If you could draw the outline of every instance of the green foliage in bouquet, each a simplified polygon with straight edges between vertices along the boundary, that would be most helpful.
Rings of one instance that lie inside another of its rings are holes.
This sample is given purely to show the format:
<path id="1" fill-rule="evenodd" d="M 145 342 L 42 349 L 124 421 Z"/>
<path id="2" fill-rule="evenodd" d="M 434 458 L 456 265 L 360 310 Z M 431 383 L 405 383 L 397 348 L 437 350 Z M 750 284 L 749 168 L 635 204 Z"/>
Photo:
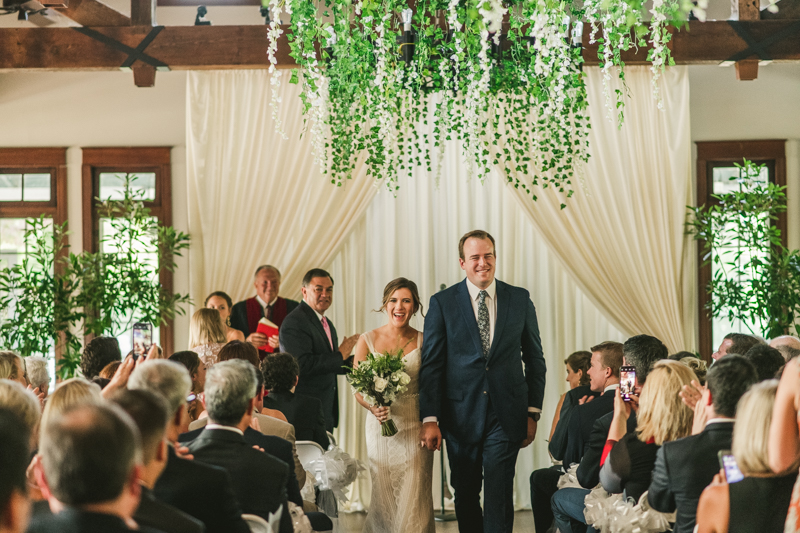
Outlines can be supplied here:
<path id="1" fill-rule="evenodd" d="M 167 291 L 159 282 L 160 269 L 174 271 L 176 265 L 173 259 L 189 247 L 189 235 L 157 222 L 143 202 L 143 192 L 131 184 L 137 177 L 129 175 L 125 177 L 123 199 L 101 201 L 98 210 L 100 218 L 108 218 L 109 234 L 101 239 L 101 252 L 75 254 L 68 251 L 66 224 L 58 225 L 43 217 L 30 220 L 24 236 L 28 248 L 20 263 L 0 269 L 0 342 L 3 348 L 15 350 L 23 356 L 36 355 L 46 356 L 54 350 L 60 354 L 57 371 L 62 378 L 72 377 L 79 368 L 82 348 L 82 340 L 85 335 L 117 335 L 130 328 L 132 321 L 144 321 L 159 325 L 185 311 L 182 307 L 190 301 L 188 296 Z M 143 253 L 155 254 L 157 259 L 149 261 L 143 259 Z"/>
<path id="2" fill-rule="evenodd" d="M 353 368 L 345 367 L 347 371 L 346 378 L 354 391 L 361 394 L 368 404 L 380 406 L 391 406 L 398 394 L 405 392 L 410 381 L 409 377 L 405 370 L 405 364 L 403 360 L 403 353 L 402 349 L 394 353 L 386 352 L 382 354 L 369 353 L 366 359 Z M 389 419 L 381 425 L 382 436 L 394 436 L 398 430 L 393 420 Z"/>
<path id="3" fill-rule="evenodd" d="M 796 320 L 800 315 L 800 250 L 790 250 L 783 246 L 780 231 L 776 223 L 779 214 L 786 211 L 785 187 L 758 179 L 764 167 L 745 159 L 738 177 L 731 178 L 738 183 L 738 190 L 714 196 L 716 203 L 708 206 L 689 207 L 688 232 L 697 240 L 702 242 L 704 265 L 713 264 L 713 276 L 706 289 L 710 297 L 709 308 L 713 317 L 722 316 L 757 326 L 750 332 L 770 339 L 793 331 L 800 333 Z"/>

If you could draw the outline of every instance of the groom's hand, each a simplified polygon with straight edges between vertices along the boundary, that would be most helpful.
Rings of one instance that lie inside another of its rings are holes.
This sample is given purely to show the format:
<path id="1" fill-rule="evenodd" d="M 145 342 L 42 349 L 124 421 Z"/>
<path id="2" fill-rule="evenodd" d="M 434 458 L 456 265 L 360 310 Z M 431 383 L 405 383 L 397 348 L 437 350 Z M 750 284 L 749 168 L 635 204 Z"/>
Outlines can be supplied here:
<path id="1" fill-rule="evenodd" d="M 440 430 L 436 422 L 427 422 L 422 425 L 419 438 L 420 438 L 421 445 L 432 451 L 440 450 L 441 446 L 442 438 Z"/>
<path id="2" fill-rule="evenodd" d="M 529 417 L 528 420 L 527 435 L 525 440 L 521 443 L 521 448 L 525 448 L 531 444 L 535 438 L 538 423 Z"/>

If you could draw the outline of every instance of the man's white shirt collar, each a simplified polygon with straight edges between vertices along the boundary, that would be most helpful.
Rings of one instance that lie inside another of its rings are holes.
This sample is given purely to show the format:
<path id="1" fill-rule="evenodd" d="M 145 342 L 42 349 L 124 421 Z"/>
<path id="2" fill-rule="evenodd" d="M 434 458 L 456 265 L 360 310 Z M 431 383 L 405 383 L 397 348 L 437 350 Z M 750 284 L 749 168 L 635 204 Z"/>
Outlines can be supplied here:
<path id="1" fill-rule="evenodd" d="M 481 289 L 474 285 L 467 277 L 466 282 L 469 293 L 472 300 L 477 300 L 479 296 Z M 487 292 L 487 296 L 493 300 L 494 300 L 496 293 L 496 280 L 493 280 L 489 286 L 484 290 Z"/>
<path id="2" fill-rule="evenodd" d="M 603 393 L 604 394 L 609 391 L 612 390 L 618 389 L 620 385 L 617 383 L 618 384 L 613 384 L 608 386 L 604 388 Z"/>
<path id="3" fill-rule="evenodd" d="M 265 303 L 265 301 L 259 296 L 261 295 L 256 295 L 256 298 L 261 307 L 265 309 L 268 305 L 274 305 L 278 298 L 277 296 L 270 304 Z"/>
<path id="4" fill-rule="evenodd" d="M 707 426 L 711 424 L 722 423 L 731 423 L 736 422 L 734 418 L 721 417 L 717 417 L 707 421 L 705 426 Z"/>
<path id="5" fill-rule="evenodd" d="M 238 434 L 242 436 L 244 435 L 243 431 L 235 427 L 216 424 L 208 424 L 204 427 L 207 429 L 217 429 L 230 431 Z"/>
<path id="6" fill-rule="evenodd" d="M 309 305 L 309 306 L 316 315 L 319 321 L 321 322 L 323 318 L 323 315 L 321 314 L 315 309 Z"/>

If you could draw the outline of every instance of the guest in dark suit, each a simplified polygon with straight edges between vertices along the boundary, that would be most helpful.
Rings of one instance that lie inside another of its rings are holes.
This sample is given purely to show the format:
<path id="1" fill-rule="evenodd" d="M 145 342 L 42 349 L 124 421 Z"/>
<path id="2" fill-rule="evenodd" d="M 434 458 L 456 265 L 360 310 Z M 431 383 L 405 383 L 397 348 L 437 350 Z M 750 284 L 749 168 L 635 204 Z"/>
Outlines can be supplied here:
<path id="1" fill-rule="evenodd" d="M 165 435 L 168 418 L 168 409 L 165 399 L 149 391 L 121 389 L 112 396 L 111 400 L 118 405 L 132 418 L 138 429 L 141 437 L 143 466 L 140 481 L 142 488 L 142 498 L 133 518 L 138 524 L 161 530 L 167 533 L 201 533 L 205 531 L 203 523 L 187 514 L 167 504 L 157 501 L 151 490 L 166 466 L 168 455 L 167 450 L 168 446 Z"/>
<path id="2" fill-rule="evenodd" d="M 358 334 L 345 338 L 339 345 L 336 329 L 324 315 L 332 303 L 334 282 L 329 273 L 321 269 L 311 269 L 303 278 L 303 300 L 296 309 L 287 316 L 280 330 L 280 351 L 290 353 L 298 362 L 300 373 L 296 392 L 319 399 L 324 409 L 327 431 L 331 431 L 337 426 L 339 417 L 337 376 L 345 373 L 344 365 L 352 365 L 351 353 L 358 339 Z"/>
<path id="3" fill-rule="evenodd" d="M 177 445 L 179 434 L 188 428 L 188 418 L 186 399 L 191 387 L 191 379 L 185 367 L 176 361 L 154 360 L 135 369 L 128 381 L 128 388 L 132 390 L 145 390 L 159 395 L 166 400 L 170 416 L 167 424 L 166 437 L 170 444 L 167 451 L 167 462 L 153 489 L 153 494 L 158 501 L 174 507 L 201 521 L 205 526 L 207 533 L 249 533 L 249 526 L 241 517 L 242 512 L 234 494 L 230 478 L 225 470 L 196 461 L 180 458 L 172 446 Z"/>
<path id="4" fill-rule="evenodd" d="M 258 267 L 254 275 L 254 284 L 256 291 L 256 296 L 236 303 L 231 309 L 230 322 L 231 327 L 242 332 L 247 341 L 258 347 L 268 344 L 275 350 L 279 345 L 278 335 L 268 338 L 263 334 L 256 331 L 260 319 L 265 317 L 274 323 L 280 328 L 286 317 L 298 306 L 298 302 L 280 297 L 279 292 L 281 280 L 281 273 L 276 267 L 269 265 L 263 265 Z"/>
<path id="5" fill-rule="evenodd" d="M 245 360 L 236 359 L 215 364 L 208 372 L 206 380 L 206 405 L 210 421 L 197 438 L 188 443 L 188 449 L 196 460 L 224 468 L 230 474 L 235 493 L 244 513 L 254 514 L 268 520 L 270 514 L 282 509 L 280 533 L 291 533 L 292 526 L 287 503 L 287 479 L 289 475 L 289 466 L 284 462 L 263 451 L 255 449 L 244 440 L 244 431 L 251 423 L 256 401 L 257 378 L 255 367 Z"/>
<path id="6" fill-rule="evenodd" d="M 29 444 L 31 433 L 30 428 L 12 411 L 4 407 L 0 407 L 0 473 L 0 531 L 8 531 L 8 533 L 22 533 L 27 528 L 30 504 L 26 479 L 26 468 L 30 459 L 30 449 Z"/>
<path id="7" fill-rule="evenodd" d="M 704 429 L 697 434 L 665 444 L 658 452 L 652 481 L 649 488 L 648 499 L 650 506 L 659 511 L 669 513 L 677 511 L 677 517 L 674 529 L 675 533 L 691 533 L 694 528 L 698 502 L 704 488 L 710 484 L 719 468 L 717 455 L 719 451 L 731 448 L 734 420 L 739 399 L 758 379 L 756 371 L 752 364 L 740 355 L 725 355 L 708 370 L 706 387 L 700 400 L 707 421 Z M 699 409 L 695 409 L 696 417 Z"/>
<path id="8" fill-rule="evenodd" d="M 584 443 L 589 440 L 592 427 L 597 418 L 613 411 L 614 390 L 619 387 L 619 371 L 623 361 L 623 345 L 617 342 L 607 341 L 591 348 L 591 365 L 588 371 L 590 382 L 590 391 L 602 395 L 596 398 L 587 396 L 579 398 L 578 404 L 561 423 L 569 425 L 565 433 L 564 471 L 568 469 L 572 463 L 578 463 L 583 455 Z M 553 520 L 551 498 L 557 490 L 557 483 L 563 472 L 561 469 L 548 468 L 534 471 L 530 477 L 532 510 L 537 531 L 546 531 Z"/>
<path id="9" fill-rule="evenodd" d="M 42 514 L 35 516 L 29 528 L 29 533 L 85 533 L 96 532 L 111 533 L 132 531 L 127 524 L 132 523 L 134 514 L 139 505 L 141 489 L 138 480 L 142 468 L 138 458 L 142 452 L 135 426 L 130 417 L 118 407 L 113 405 L 83 404 L 65 412 L 60 417 L 48 419 L 41 432 L 39 454 L 42 460 L 35 465 L 36 481 L 55 514 L 51 515 Z"/>
<path id="10" fill-rule="evenodd" d="M 460 532 L 512 532 L 514 513 L 512 497 L 516 459 L 520 449 L 531 444 L 535 437 L 544 394 L 546 367 L 542 352 L 536 312 L 527 290 L 509 285 L 495 279 L 496 248 L 494 238 L 484 230 L 466 233 L 459 242 L 459 264 L 466 274 L 466 280 L 432 296 L 425 321 L 419 378 L 420 416 L 423 422 L 420 438 L 430 450 L 439 449 L 443 437 L 446 442 L 455 492 L 456 514 Z M 480 493 L 484 484 L 484 506 L 481 510 Z"/>
<path id="11" fill-rule="evenodd" d="M 327 434 L 324 414 L 321 403 L 317 398 L 295 393 L 296 386 L 298 382 L 299 368 L 296 360 L 289 353 L 278 353 L 262 360 L 260 368 L 268 394 L 264 399 L 264 407 L 277 410 L 283 413 L 289 423 L 294 426 L 297 440 L 314 441 L 324 449 L 328 449 L 329 441 Z"/>

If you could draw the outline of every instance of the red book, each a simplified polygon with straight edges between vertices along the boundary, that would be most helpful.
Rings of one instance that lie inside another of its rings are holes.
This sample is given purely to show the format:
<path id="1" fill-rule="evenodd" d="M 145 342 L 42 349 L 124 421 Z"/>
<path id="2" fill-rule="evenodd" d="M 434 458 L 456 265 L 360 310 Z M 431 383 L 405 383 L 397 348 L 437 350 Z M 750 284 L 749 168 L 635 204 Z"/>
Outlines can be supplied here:
<path id="1" fill-rule="evenodd" d="M 279 327 L 271 321 L 266 318 L 260 318 L 257 328 L 257 332 L 263 334 L 269 338 L 273 336 L 278 335 L 279 331 Z M 258 348 L 264 351 L 270 353 L 274 352 L 274 348 L 272 348 L 268 343 L 263 345 Z"/>

